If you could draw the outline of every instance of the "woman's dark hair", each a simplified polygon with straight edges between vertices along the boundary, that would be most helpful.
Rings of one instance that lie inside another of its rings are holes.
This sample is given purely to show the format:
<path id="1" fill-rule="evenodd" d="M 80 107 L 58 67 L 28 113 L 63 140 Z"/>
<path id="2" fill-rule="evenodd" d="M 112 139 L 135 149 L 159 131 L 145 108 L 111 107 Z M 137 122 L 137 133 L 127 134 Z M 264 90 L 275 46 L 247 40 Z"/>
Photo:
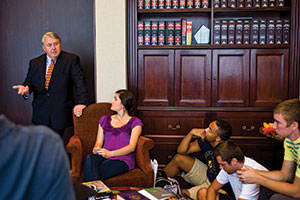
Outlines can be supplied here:
<path id="1" fill-rule="evenodd" d="M 132 115 L 134 113 L 135 109 L 135 99 L 134 95 L 130 91 L 123 89 L 117 91 L 114 93 L 118 94 L 122 104 L 123 104 L 127 111 L 129 115 Z"/>

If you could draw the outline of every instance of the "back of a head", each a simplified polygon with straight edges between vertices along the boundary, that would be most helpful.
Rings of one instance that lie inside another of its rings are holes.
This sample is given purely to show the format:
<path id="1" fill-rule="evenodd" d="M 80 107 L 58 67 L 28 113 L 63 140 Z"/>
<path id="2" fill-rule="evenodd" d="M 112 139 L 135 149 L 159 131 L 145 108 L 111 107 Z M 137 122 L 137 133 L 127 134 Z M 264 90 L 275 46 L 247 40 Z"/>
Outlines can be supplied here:
<path id="1" fill-rule="evenodd" d="M 122 103 L 126 109 L 128 113 L 128 114 L 132 115 L 134 113 L 135 109 L 135 98 L 132 92 L 129 91 L 124 89 L 122 89 L 117 91 L 114 93 L 119 94 L 119 97 Z"/>
<path id="2" fill-rule="evenodd" d="M 300 99 L 289 99 L 278 104 L 275 108 L 273 112 L 277 114 L 281 114 L 286 122 L 287 122 L 287 126 L 290 126 L 293 122 L 297 122 L 300 126 Z M 300 131 L 300 127 L 299 125 L 299 129 Z"/>
<path id="3" fill-rule="evenodd" d="M 239 146 L 235 143 L 229 140 L 222 143 L 217 146 L 214 152 L 214 156 L 216 157 L 219 156 L 221 157 L 223 161 L 225 161 L 230 164 L 231 160 L 234 158 L 235 158 L 240 162 L 244 160 L 244 155 L 242 151 Z"/>
<path id="4" fill-rule="evenodd" d="M 216 120 L 216 125 L 218 126 L 218 130 L 217 133 L 220 138 L 224 141 L 225 141 L 229 140 L 232 134 L 232 129 L 231 125 L 227 122 L 223 120 Z"/>

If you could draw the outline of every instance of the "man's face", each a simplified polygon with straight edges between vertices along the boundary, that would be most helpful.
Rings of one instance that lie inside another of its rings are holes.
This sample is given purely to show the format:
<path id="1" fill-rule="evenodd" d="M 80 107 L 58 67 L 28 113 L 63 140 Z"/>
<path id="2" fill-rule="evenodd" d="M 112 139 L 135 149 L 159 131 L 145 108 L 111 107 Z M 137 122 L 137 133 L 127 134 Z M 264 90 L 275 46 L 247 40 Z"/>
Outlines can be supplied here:
<path id="1" fill-rule="evenodd" d="M 219 163 L 220 169 L 222 169 L 228 173 L 228 174 L 232 174 L 232 173 L 236 172 L 236 171 L 235 167 L 231 164 L 232 162 L 229 164 L 228 163 L 228 162 L 222 160 L 221 156 L 217 156 L 216 158 L 218 163 Z"/>
<path id="2" fill-rule="evenodd" d="M 273 127 L 278 135 L 282 138 L 287 137 L 293 132 L 291 125 L 287 127 L 287 122 L 286 122 L 281 114 L 274 113 L 273 115 L 274 121 Z"/>
<path id="3" fill-rule="evenodd" d="M 216 123 L 216 121 L 214 121 L 210 123 L 208 128 L 205 129 L 206 139 L 209 142 L 215 142 L 216 138 L 218 137 L 217 132 L 218 131 L 218 127 Z"/>
<path id="4" fill-rule="evenodd" d="M 44 40 L 44 42 L 43 46 L 42 46 L 46 54 L 52 59 L 56 59 L 59 55 L 61 52 L 61 44 L 59 40 L 60 39 L 54 38 L 52 38 L 48 36 L 46 36 Z"/>

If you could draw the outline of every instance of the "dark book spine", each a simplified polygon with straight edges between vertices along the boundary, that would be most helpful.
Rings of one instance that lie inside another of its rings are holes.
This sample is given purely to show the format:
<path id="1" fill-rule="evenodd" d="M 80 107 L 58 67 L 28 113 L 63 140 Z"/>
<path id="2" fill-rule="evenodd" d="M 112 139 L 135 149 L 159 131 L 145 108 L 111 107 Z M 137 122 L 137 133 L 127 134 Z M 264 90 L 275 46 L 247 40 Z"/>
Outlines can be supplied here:
<path id="1" fill-rule="evenodd" d="M 250 35 L 251 25 L 249 20 L 244 20 L 243 25 L 243 44 L 247 44 L 246 45 L 250 44 Z"/>
<path id="2" fill-rule="evenodd" d="M 289 44 L 290 38 L 290 21 L 288 20 L 283 20 L 283 44 Z"/>
<path id="3" fill-rule="evenodd" d="M 143 9 L 144 7 L 144 0 L 138 0 L 137 5 L 138 3 L 137 7 L 138 5 L 138 9 Z"/>
<path id="4" fill-rule="evenodd" d="M 158 0 L 152 0 L 151 3 L 151 8 L 153 9 L 157 9 L 158 7 Z"/>
<path id="5" fill-rule="evenodd" d="M 182 33 L 181 21 L 176 21 L 175 24 L 175 45 L 181 45 L 181 31 Z"/>
<path id="6" fill-rule="evenodd" d="M 235 20 L 229 20 L 228 33 L 228 44 L 235 44 Z"/>
<path id="7" fill-rule="evenodd" d="M 269 7 L 276 7 L 276 0 L 269 0 Z"/>
<path id="8" fill-rule="evenodd" d="M 202 0 L 202 8 L 208 8 L 209 6 L 209 0 Z"/>
<path id="9" fill-rule="evenodd" d="M 158 0 L 158 8 L 160 9 L 164 9 L 165 7 L 165 0 Z"/>
<path id="10" fill-rule="evenodd" d="M 137 26 L 137 38 L 138 42 L 137 40 L 137 45 L 143 45 L 144 43 L 144 32 L 143 34 L 144 30 L 144 22 L 142 21 L 138 21 Z"/>
<path id="11" fill-rule="evenodd" d="M 264 8 L 269 7 L 268 2 L 268 0 L 262 0 L 261 8 L 262 7 Z"/>
<path id="12" fill-rule="evenodd" d="M 159 21 L 159 25 L 158 38 L 158 44 L 161 45 L 165 45 L 165 22 L 163 21 Z"/>
<path id="13" fill-rule="evenodd" d="M 273 20 L 268 20 L 267 23 L 267 44 L 275 44 L 275 21 Z"/>
<path id="14" fill-rule="evenodd" d="M 221 4 L 220 7 L 223 8 L 227 8 L 227 0 L 221 0 Z"/>
<path id="15" fill-rule="evenodd" d="M 151 43 L 151 22 L 149 21 L 145 21 L 144 24 L 144 45 L 150 45 Z"/>
<path id="16" fill-rule="evenodd" d="M 243 21 L 241 20 L 237 20 L 236 23 L 236 33 L 235 44 L 242 44 L 243 38 Z"/>
<path id="17" fill-rule="evenodd" d="M 251 8 L 252 6 L 252 0 L 245 0 L 245 7 L 247 8 Z"/>
<path id="18" fill-rule="evenodd" d="M 182 45 L 186 45 L 186 33 L 187 23 L 187 19 L 182 19 Z"/>
<path id="19" fill-rule="evenodd" d="M 284 43 L 282 41 L 282 32 L 283 28 L 282 24 L 282 20 L 278 19 L 279 20 L 276 20 L 275 35 L 275 44 L 280 44 Z"/>
<path id="20" fill-rule="evenodd" d="M 201 8 L 201 0 L 195 0 L 194 3 L 194 8 Z"/>
<path id="21" fill-rule="evenodd" d="M 237 3 L 237 7 L 240 8 L 244 8 L 245 6 L 245 0 L 238 0 Z"/>
<path id="22" fill-rule="evenodd" d="M 172 8 L 177 9 L 179 6 L 179 2 L 178 1 L 180 0 L 173 0 L 172 3 Z"/>
<path id="23" fill-rule="evenodd" d="M 257 8 L 261 7 L 261 3 L 260 0 L 253 0 L 253 7 Z"/>
<path id="24" fill-rule="evenodd" d="M 151 1 L 152 0 L 144 0 L 144 9 L 150 9 Z"/>
<path id="25" fill-rule="evenodd" d="M 172 7 L 172 0 L 165 0 L 165 8 L 167 9 L 171 9 Z"/>
<path id="26" fill-rule="evenodd" d="M 151 26 L 151 45 L 157 45 L 158 43 L 158 21 L 152 21 Z"/>
<path id="27" fill-rule="evenodd" d="M 258 39 L 259 31 L 259 21 L 257 20 L 253 20 L 252 23 L 251 39 L 251 44 L 258 44 L 259 42 L 259 37 Z"/>
<path id="28" fill-rule="evenodd" d="M 284 7 L 285 3 L 285 1 L 283 0 L 279 0 L 275 1 L 277 2 L 276 6 L 279 7 Z"/>
<path id="29" fill-rule="evenodd" d="M 187 8 L 193 8 L 193 0 L 187 0 L 186 4 L 187 2 Z"/>
<path id="30" fill-rule="evenodd" d="M 260 20 L 259 33 L 259 44 L 262 44 L 260 45 L 266 44 L 266 21 L 264 20 Z"/>
<path id="31" fill-rule="evenodd" d="M 228 0 L 228 7 L 231 8 L 236 8 L 237 7 L 237 3 L 236 0 Z"/>
<path id="32" fill-rule="evenodd" d="M 174 21 L 168 21 L 167 24 L 167 45 L 174 45 Z"/>
<path id="33" fill-rule="evenodd" d="M 179 0 L 179 8 L 183 9 L 186 8 L 186 0 Z"/>
<path id="34" fill-rule="evenodd" d="M 228 29 L 228 21 L 226 20 L 221 20 L 221 44 L 224 45 L 228 43 L 228 35 L 227 37 Z"/>
<path id="35" fill-rule="evenodd" d="M 220 39 L 220 33 L 221 27 L 220 20 L 214 20 L 214 27 L 213 31 L 214 29 L 213 35 L 214 33 L 214 44 L 220 45 L 221 44 Z"/>
<path id="36" fill-rule="evenodd" d="M 213 6 L 215 7 L 213 8 L 220 8 L 220 0 L 214 0 Z"/>

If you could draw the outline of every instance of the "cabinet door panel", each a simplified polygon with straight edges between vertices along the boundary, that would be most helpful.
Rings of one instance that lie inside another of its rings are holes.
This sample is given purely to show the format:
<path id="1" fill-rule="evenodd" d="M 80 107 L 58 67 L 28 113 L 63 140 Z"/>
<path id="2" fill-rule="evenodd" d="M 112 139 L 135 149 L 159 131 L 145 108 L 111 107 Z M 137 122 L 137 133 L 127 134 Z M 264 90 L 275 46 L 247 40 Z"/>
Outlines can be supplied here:
<path id="1" fill-rule="evenodd" d="M 261 139 L 266 140 L 267 138 L 259 132 L 259 128 L 263 126 L 263 122 L 273 122 L 273 113 L 271 112 L 216 112 L 211 114 L 211 118 L 212 120 L 221 119 L 226 121 L 230 123 L 232 127 L 232 134 L 233 138 L 251 138 L 255 137 L 255 138 L 259 137 Z"/>
<path id="2" fill-rule="evenodd" d="M 138 57 L 138 83 L 138 95 L 139 105 L 163 105 L 165 106 L 174 104 L 173 103 L 174 96 L 173 98 L 174 62 L 174 50 L 139 50 Z"/>
<path id="3" fill-rule="evenodd" d="M 180 106 L 210 106 L 211 86 L 211 50 L 176 50 L 175 53 L 175 105 Z"/>
<path id="4" fill-rule="evenodd" d="M 249 50 L 245 49 L 239 49 L 235 50 L 213 50 L 213 64 L 212 103 L 213 106 L 248 106 L 249 98 Z"/>
<path id="5" fill-rule="evenodd" d="M 169 137 L 169 136 L 177 138 L 183 138 L 191 129 L 196 127 L 200 128 L 205 127 L 206 123 L 206 113 L 202 112 L 192 113 L 194 112 L 160 112 L 144 111 L 140 111 L 139 116 L 144 123 L 143 130 L 144 135 L 150 137 L 154 137 L 158 138 Z"/>
<path id="6" fill-rule="evenodd" d="M 289 56 L 288 49 L 251 49 L 251 79 L 250 102 L 250 106 L 273 107 L 282 101 L 288 99 L 288 62 Z"/>

